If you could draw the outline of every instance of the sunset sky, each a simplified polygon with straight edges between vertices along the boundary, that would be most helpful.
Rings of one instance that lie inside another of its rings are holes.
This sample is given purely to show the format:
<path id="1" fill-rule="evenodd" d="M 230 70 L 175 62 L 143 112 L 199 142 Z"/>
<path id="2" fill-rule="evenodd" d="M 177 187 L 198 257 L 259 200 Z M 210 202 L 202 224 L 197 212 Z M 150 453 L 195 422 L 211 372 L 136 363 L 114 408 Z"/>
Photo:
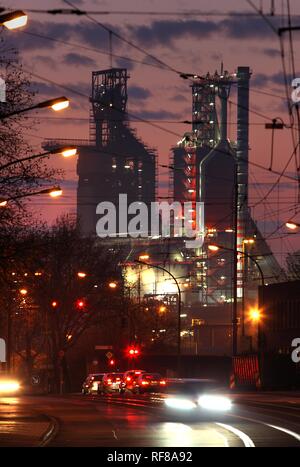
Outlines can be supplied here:
<path id="1" fill-rule="evenodd" d="M 264 124 L 274 117 L 281 117 L 285 122 L 289 121 L 278 38 L 261 17 L 252 15 L 254 11 L 246 0 L 132 0 L 122 1 L 72 0 L 80 8 L 87 10 L 124 11 L 128 12 L 141 11 L 145 14 L 91 15 L 96 19 L 157 57 L 174 69 L 190 73 L 203 74 L 219 69 L 222 60 L 227 71 L 234 72 L 238 66 L 250 66 L 252 72 L 250 106 L 251 111 L 250 144 L 250 161 L 268 167 L 270 163 L 271 143 L 271 132 L 264 129 Z M 26 131 L 35 151 L 39 152 L 41 143 L 46 138 L 88 138 L 89 97 L 91 86 L 91 71 L 109 68 L 108 33 L 96 23 L 84 17 L 30 13 L 27 27 L 23 31 L 5 32 L 8 42 L 17 47 L 25 70 L 33 73 L 32 79 L 34 88 L 39 91 L 37 101 L 66 94 L 71 100 L 71 107 L 58 117 L 46 110 L 38 112 L 40 124 Z M 184 132 L 190 129 L 187 125 L 169 122 L 191 119 L 191 92 L 188 81 L 182 79 L 174 72 L 161 68 L 143 54 L 113 37 L 113 54 L 129 57 L 141 63 L 131 62 L 121 58 L 114 58 L 113 65 L 127 67 L 130 71 L 128 108 L 130 113 L 147 120 L 155 121 L 168 130 L 178 134 L 177 136 L 155 128 L 144 122 L 133 122 L 132 126 L 136 128 L 140 137 L 150 146 L 157 149 L 160 163 L 167 163 L 170 149 Z M 253 214 L 265 234 L 273 232 L 278 225 L 294 215 L 298 199 L 297 184 L 282 177 L 281 183 L 266 200 L 255 208 Z M 38 200 L 35 206 L 36 212 L 51 223 L 62 212 L 75 211 L 76 179 L 76 160 L 61 161 L 58 157 L 54 162 L 52 157 L 52 163 L 65 170 L 64 195 L 59 201 Z M 276 175 L 250 164 L 250 206 L 261 200 L 276 180 Z M 286 129 L 276 132 L 273 169 L 281 171 L 293 151 L 291 131 Z M 281 228 L 270 240 L 270 244 L 279 259 L 300 246 L 300 234 L 278 239 L 287 232 Z M 23 9 L 71 8 L 63 1 L 6 0 L 5 7 Z M 234 89 L 231 96 L 229 138 L 235 140 L 236 97 Z M 293 34 L 296 70 L 300 78 L 300 31 Z M 300 0 L 291 0 L 292 24 L 300 25 Z M 269 18 L 277 28 L 282 25 L 281 6 L 283 2 L 275 0 L 275 18 Z M 159 183 L 160 194 L 166 194 L 168 183 L 166 169 L 161 169 Z M 270 0 L 253 0 L 257 6 L 262 2 L 265 14 L 270 12 Z M 290 72 L 288 34 L 285 43 L 287 71 Z M 285 173 L 296 176 L 294 159 Z M 73 43 L 69 45 L 33 35 L 35 34 Z M 181 12 L 191 12 L 195 10 L 204 13 L 191 16 L 178 15 Z M 231 12 L 240 13 L 250 12 L 251 16 L 234 16 Z M 222 14 L 212 16 L 204 14 L 212 11 Z M 69 91 L 62 89 L 59 85 L 67 86 Z M 300 213 L 294 219 L 300 222 Z M 82 97 L 72 90 L 81 92 Z"/>

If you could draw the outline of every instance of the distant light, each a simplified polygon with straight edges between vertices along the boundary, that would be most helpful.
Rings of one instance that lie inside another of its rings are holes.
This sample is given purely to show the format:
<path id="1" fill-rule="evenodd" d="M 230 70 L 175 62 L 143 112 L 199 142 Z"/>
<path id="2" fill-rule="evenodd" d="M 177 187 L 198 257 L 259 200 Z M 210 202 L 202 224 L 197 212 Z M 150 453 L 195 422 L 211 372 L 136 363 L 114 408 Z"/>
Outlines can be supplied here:
<path id="1" fill-rule="evenodd" d="M 20 10 L 9 13 L 0 16 L 0 23 L 8 29 L 12 30 L 20 28 L 26 25 L 27 24 L 28 16 L 22 11 Z"/>
<path id="2" fill-rule="evenodd" d="M 295 229 L 299 228 L 299 224 L 292 222 L 286 222 L 285 226 L 291 230 L 297 230 Z"/>
<path id="3" fill-rule="evenodd" d="M 249 312 L 249 316 L 252 321 L 255 322 L 259 322 L 261 319 L 261 311 L 258 309 L 251 309 Z"/>
<path id="4" fill-rule="evenodd" d="M 7 200 L 3 200 L 1 201 L 0 202 L 0 207 L 6 207 L 8 203 L 8 201 Z"/>
<path id="5" fill-rule="evenodd" d="M 78 272 L 77 275 L 79 278 L 84 278 L 88 275 L 84 272 Z"/>
<path id="6" fill-rule="evenodd" d="M 165 312 L 167 310 L 166 306 L 160 306 L 159 309 L 160 312 Z"/>
<path id="7" fill-rule="evenodd" d="M 219 250 L 219 247 L 216 245 L 208 245 L 208 249 L 211 251 L 215 252 Z"/>
<path id="8" fill-rule="evenodd" d="M 229 228 L 224 231 L 227 233 L 232 233 L 235 231 L 231 228 Z"/>
<path id="9" fill-rule="evenodd" d="M 113 167 L 111 168 L 116 169 L 117 167 L 117 165 L 115 164 L 111 166 Z"/>
<path id="10" fill-rule="evenodd" d="M 112 289 L 118 288 L 117 287 L 117 283 L 115 282 L 111 282 L 107 285 Z"/>
<path id="11" fill-rule="evenodd" d="M 51 105 L 51 108 L 55 111 L 59 111 L 69 107 L 69 100 L 67 98 L 63 97 L 55 100 L 57 101 L 55 102 Z"/>
<path id="12" fill-rule="evenodd" d="M 56 308 L 58 304 L 57 301 L 52 301 L 51 306 L 54 308 Z"/>
<path id="13" fill-rule="evenodd" d="M 69 148 L 71 149 L 66 149 L 61 152 L 62 156 L 66 158 L 74 156 L 77 154 L 77 148 Z"/>
<path id="14" fill-rule="evenodd" d="M 24 296 L 27 295 L 28 292 L 27 289 L 20 289 L 20 294 Z"/>
<path id="15" fill-rule="evenodd" d="M 181 314 L 180 317 L 182 318 L 186 318 L 187 316 L 187 314 Z"/>
<path id="16" fill-rule="evenodd" d="M 37 276 L 41 276 L 42 274 L 42 272 L 35 272 L 34 275 Z"/>
<path id="17" fill-rule="evenodd" d="M 149 260 L 150 258 L 149 254 L 143 254 L 139 256 L 139 260 L 144 261 Z"/>
<path id="18" fill-rule="evenodd" d="M 49 195 L 53 198 L 55 198 L 61 196 L 63 192 L 62 189 L 61 190 L 58 186 L 57 188 L 54 188 L 51 192 L 50 190 Z"/>

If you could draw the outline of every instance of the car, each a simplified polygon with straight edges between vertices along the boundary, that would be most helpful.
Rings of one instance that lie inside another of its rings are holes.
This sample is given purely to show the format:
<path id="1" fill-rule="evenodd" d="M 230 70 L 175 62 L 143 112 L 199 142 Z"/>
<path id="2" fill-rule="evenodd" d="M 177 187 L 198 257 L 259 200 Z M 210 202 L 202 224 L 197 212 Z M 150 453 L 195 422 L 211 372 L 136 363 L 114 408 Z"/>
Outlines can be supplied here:
<path id="1" fill-rule="evenodd" d="M 21 386 L 20 382 L 16 379 L 9 376 L 4 375 L 0 375 L 0 396 L 9 396 L 14 395 L 20 390 Z"/>
<path id="2" fill-rule="evenodd" d="M 102 382 L 103 377 L 105 373 L 92 373 L 94 374 L 89 374 L 85 380 L 82 386 L 82 394 L 86 395 L 89 394 L 97 394 L 99 389 L 99 386 Z"/>
<path id="3" fill-rule="evenodd" d="M 166 408 L 175 412 L 184 412 L 182 411 L 199 414 L 199 412 L 207 415 L 214 412 L 224 413 L 230 411 L 232 407 L 231 399 L 227 396 L 226 392 L 216 381 L 199 379 L 182 379 L 175 381 L 169 381 L 168 384 L 167 394 L 164 400 Z"/>
<path id="4" fill-rule="evenodd" d="M 119 392 L 122 393 L 129 391 L 134 392 L 134 391 L 138 377 L 146 372 L 145 370 L 141 370 L 137 369 L 138 370 L 129 370 L 124 373 L 122 381 L 120 387 Z"/>
<path id="5" fill-rule="evenodd" d="M 123 373 L 106 373 L 103 377 L 102 381 L 99 387 L 98 393 L 101 394 L 116 392 L 119 392 L 123 377 Z"/>
<path id="6" fill-rule="evenodd" d="M 143 372 L 143 373 L 139 375 L 135 382 L 135 386 L 132 391 L 138 394 L 142 394 L 146 392 L 162 392 L 166 387 L 166 381 L 160 374 L 156 373 L 149 373 Z"/>

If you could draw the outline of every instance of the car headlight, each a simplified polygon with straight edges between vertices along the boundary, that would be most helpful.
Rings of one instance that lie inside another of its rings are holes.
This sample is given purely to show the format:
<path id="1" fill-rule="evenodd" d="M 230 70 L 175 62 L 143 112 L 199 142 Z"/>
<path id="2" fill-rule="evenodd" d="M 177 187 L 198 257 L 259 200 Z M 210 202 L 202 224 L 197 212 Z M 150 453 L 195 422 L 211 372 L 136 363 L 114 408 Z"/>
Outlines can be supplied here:
<path id="1" fill-rule="evenodd" d="M 18 391 L 20 388 L 20 383 L 14 380 L 0 380 L 0 393 L 10 393 Z"/>
<path id="2" fill-rule="evenodd" d="M 188 399 L 178 398 L 168 398 L 165 400 L 165 404 L 169 407 L 174 409 L 189 410 L 190 410 L 196 407 L 196 404 L 192 401 Z"/>
<path id="3" fill-rule="evenodd" d="M 198 402 L 199 406 L 204 409 L 208 410 L 217 411 L 227 411 L 231 409 L 232 405 L 231 400 L 228 398 L 223 396 L 211 395 L 204 395 L 200 397 L 199 396 Z"/>

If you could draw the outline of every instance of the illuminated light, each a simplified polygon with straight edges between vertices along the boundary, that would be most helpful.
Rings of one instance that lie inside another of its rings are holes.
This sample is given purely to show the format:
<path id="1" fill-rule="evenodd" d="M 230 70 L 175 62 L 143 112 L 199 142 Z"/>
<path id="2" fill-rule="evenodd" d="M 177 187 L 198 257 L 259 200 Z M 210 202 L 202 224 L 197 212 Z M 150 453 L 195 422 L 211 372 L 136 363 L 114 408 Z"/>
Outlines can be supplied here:
<path id="1" fill-rule="evenodd" d="M 178 398 L 168 398 L 165 400 L 165 404 L 170 408 L 184 410 L 191 410 L 195 408 L 196 408 L 196 404 L 192 401 L 188 399 Z"/>
<path id="2" fill-rule="evenodd" d="M 98 389 L 98 382 L 96 382 L 94 381 L 92 385 L 92 390 L 97 391 Z"/>
<path id="3" fill-rule="evenodd" d="M 68 148 L 70 149 L 65 149 L 61 152 L 62 156 L 66 158 L 74 156 L 77 154 L 77 148 Z"/>
<path id="4" fill-rule="evenodd" d="M 56 301 L 52 301 L 51 305 L 54 309 L 55 308 L 58 306 L 58 302 Z"/>
<path id="5" fill-rule="evenodd" d="M 215 122 L 212 120 L 208 123 L 213 124 Z"/>
<path id="6" fill-rule="evenodd" d="M 126 169 L 130 169 L 130 165 L 125 165 L 124 168 Z"/>
<path id="7" fill-rule="evenodd" d="M 53 190 L 49 192 L 49 195 L 53 198 L 60 197 L 62 195 L 63 191 L 58 187 L 54 188 Z"/>
<path id="8" fill-rule="evenodd" d="M 196 191 L 193 189 L 189 189 L 188 192 L 190 193 L 194 193 Z"/>
<path id="9" fill-rule="evenodd" d="M 219 250 L 219 247 L 216 245 L 208 245 L 208 249 L 211 251 L 215 252 Z"/>
<path id="10" fill-rule="evenodd" d="M 160 383 L 160 385 L 166 385 L 166 381 L 165 380 L 161 380 Z"/>
<path id="11" fill-rule="evenodd" d="M 117 165 L 115 164 L 111 166 L 113 167 L 111 168 L 116 169 L 117 167 Z"/>
<path id="12" fill-rule="evenodd" d="M 182 318 L 186 318 L 187 316 L 187 314 L 181 314 L 180 317 Z"/>
<path id="13" fill-rule="evenodd" d="M 166 306 L 160 306 L 159 311 L 161 312 L 165 312 L 167 310 Z"/>
<path id="14" fill-rule="evenodd" d="M 65 109 L 69 107 L 69 100 L 67 98 L 63 97 L 55 100 L 57 101 L 51 105 L 51 108 L 55 111 L 59 111 Z"/>
<path id="15" fill-rule="evenodd" d="M 295 229 L 299 228 L 299 224 L 291 222 L 286 222 L 285 226 L 291 230 L 297 230 Z"/>
<path id="16" fill-rule="evenodd" d="M 85 305 L 84 301 L 82 299 L 78 299 L 80 300 L 77 300 L 76 305 L 78 308 L 83 309 Z"/>
<path id="17" fill-rule="evenodd" d="M 41 276 L 42 274 L 42 272 L 35 272 L 34 275 L 37 276 Z"/>
<path id="18" fill-rule="evenodd" d="M 140 384 L 144 385 L 142 386 L 149 385 L 149 382 L 147 381 L 142 381 L 142 383 Z"/>
<path id="19" fill-rule="evenodd" d="M 28 292 L 27 289 L 20 289 L 20 294 L 24 296 L 27 295 Z"/>
<path id="20" fill-rule="evenodd" d="M 0 380 L 0 393 L 10 393 L 18 391 L 20 388 L 20 383 L 17 381 L 13 380 L 9 380 L 3 379 L 4 380 Z"/>
<path id="21" fill-rule="evenodd" d="M 208 105 L 213 106 L 214 106 L 214 102 L 213 104 L 212 102 Z"/>
<path id="22" fill-rule="evenodd" d="M 198 399 L 198 403 L 201 408 L 206 410 L 219 411 L 227 411 L 231 410 L 232 406 L 231 400 L 228 398 L 223 396 L 207 395 L 203 395 Z"/>
<path id="23" fill-rule="evenodd" d="M 118 288 L 117 287 L 117 283 L 115 282 L 111 282 L 107 285 L 112 289 Z"/>
<path id="24" fill-rule="evenodd" d="M 66 336 L 68 341 L 70 341 L 72 339 L 72 335 L 70 334 Z"/>
<path id="25" fill-rule="evenodd" d="M 1 201 L 0 202 L 0 207 L 6 207 L 8 203 L 8 201 L 7 200 L 3 200 Z"/>
<path id="26" fill-rule="evenodd" d="M 233 229 L 229 228 L 224 231 L 227 233 L 232 233 L 235 231 Z"/>
<path id="27" fill-rule="evenodd" d="M 79 278 L 84 278 L 88 275 L 84 272 L 78 272 L 77 275 Z"/>
<path id="28" fill-rule="evenodd" d="M 115 364 L 115 360 L 114 359 L 110 359 L 109 364 L 110 366 L 114 366 Z"/>
<path id="29" fill-rule="evenodd" d="M 151 259 L 150 258 L 149 254 L 143 254 L 139 256 L 139 260 L 143 261 L 147 260 Z"/>
<path id="30" fill-rule="evenodd" d="M 258 309 L 251 309 L 249 312 L 249 316 L 252 321 L 255 322 L 259 322 L 261 320 L 262 314 L 261 316 L 261 311 Z"/>
<path id="31" fill-rule="evenodd" d="M 7 28 L 7 29 L 12 30 L 20 28 L 26 25 L 28 20 L 28 17 L 23 11 L 19 10 L 3 15 L 1 15 L 0 20 L 0 24 L 1 24 Z"/>

